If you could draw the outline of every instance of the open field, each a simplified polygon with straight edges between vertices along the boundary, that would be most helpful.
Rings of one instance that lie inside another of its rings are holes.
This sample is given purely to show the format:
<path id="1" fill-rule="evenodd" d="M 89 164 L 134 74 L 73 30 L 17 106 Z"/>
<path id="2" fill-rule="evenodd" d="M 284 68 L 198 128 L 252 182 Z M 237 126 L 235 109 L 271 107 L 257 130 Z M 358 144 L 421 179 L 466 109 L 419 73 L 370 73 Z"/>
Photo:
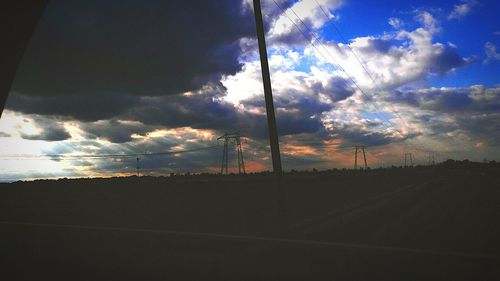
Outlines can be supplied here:
<path id="1" fill-rule="evenodd" d="M 137 178 L 91 179 L 24 182 L 0 185 L 0 263 L 2 274 L 11 276 L 7 280 L 317 280 L 500 280 L 500 167 L 495 164 L 460 165 L 451 164 L 439 166 L 365 171 L 341 171 L 288 174 L 280 180 L 264 174 L 239 177 L 200 176 L 165 178 Z"/>

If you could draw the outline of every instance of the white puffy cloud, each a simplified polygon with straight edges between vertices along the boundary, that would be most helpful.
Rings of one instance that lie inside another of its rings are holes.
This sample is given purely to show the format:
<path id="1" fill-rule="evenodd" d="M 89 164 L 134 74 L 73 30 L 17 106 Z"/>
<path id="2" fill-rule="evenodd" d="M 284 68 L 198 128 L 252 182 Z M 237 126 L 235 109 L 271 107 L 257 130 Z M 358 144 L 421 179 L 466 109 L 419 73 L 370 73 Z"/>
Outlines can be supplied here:
<path id="1" fill-rule="evenodd" d="M 314 55 L 318 61 L 324 64 L 335 64 L 343 68 L 347 74 L 341 72 L 345 79 L 353 78 L 361 88 L 370 90 L 391 89 L 424 79 L 433 74 L 443 75 L 469 63 L 473 59 L 460 57 L 455 48 L 449 45 L 440 43 L 433 43 L 434 35 L 440 28 L 436 20 L 427 12 L 421 12 L 417 19 L 423 26 L 411 31 L 400 30 L 393 34 L 387 34 L 380 36 L 370 36 L 354 38 L 349 44 L 338 43 L 332 41 L 326 42 L 321 46 L 314 47 L 310 46 L 306 47 L 305 54 Z"/>
<path id="2" fill-rule="evenodd" d="M 269 41 L 272 42 L 280 42 L 286 44 L 300 44 L 316 37 L 315 35 L 310 34 L 309 30 L 316 31 L 322 27 L 327 22 L 335 18 L 335 17 L 330 11 L 339 8 L 342 4 L 343 0 L 318 0 L 314 1 L 310 0 L 301 0 L 288 7 L 281 5 L 276 1 L 284 11 L 271 23 L 271 27 L 268 33 Z M 303 34 L 307 34 L 312 38 L 305 39 L 303 38 Z M 270 1 L 270 5 L 275 5 L 274 1 Z M 298 30 L 297 25 L 302 31 L 302 32 Z"/>
<path id="3" fill-rule="evenodd" d="M 416 16 L 415 19 L 422 24 L 425 29 L 432 33 L 436 33 L 440 31 L 441 31 L 441 29 L 439 21 L 430 13 L 426 11 L 421 11 L 423 12 L 419 12 Z"/>
<path id="4" fill-rule="evenodd" d="M 390 25 L 394 28 L 397 29 L 401 29 L 404 25 L 404 23 L 402 19 L 394 17 L 390 17 L 392 18 L 389 18 L 388 23 Z"/>
<path id="5" fill-rule="evenodd" d="M 457 19 L 457 20 L 461 19 L 470 13 L 472 8 L 477 5 L 477 1 L 473 0 L 463 0 L 461 4 L 458 4 L 454 5 L 453 9 L 448 16 L 449 21 L 450 20 Z"/>
<path id="6" fill-rule="evenodd" d="M 486 55 L 486 59 L 482 62 L 487 63 L 497 60 L 500 60 L 500 54 L 497 52 L 496 45 L 490 42 L 486 42 L 484 46 L 485 53 Z"/>

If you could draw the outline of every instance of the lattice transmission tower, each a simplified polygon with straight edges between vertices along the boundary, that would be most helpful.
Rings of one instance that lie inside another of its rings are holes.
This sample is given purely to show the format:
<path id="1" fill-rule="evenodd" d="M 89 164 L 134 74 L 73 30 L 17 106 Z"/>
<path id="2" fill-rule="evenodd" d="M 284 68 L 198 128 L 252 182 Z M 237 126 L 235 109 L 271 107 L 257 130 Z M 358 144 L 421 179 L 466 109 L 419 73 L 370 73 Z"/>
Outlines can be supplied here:
<path id="1" fill-rule="evenodd" d="M 368 167 L 367 164 L 366 154 L 365 152 L 366 146 L 354 146 L 355 151 L 354 156 L 354 169 L 357 170 L 358 168 L 358 152 L 362 152 L 364 161 L 364 167 L 365 171 Z M 363 169 L 362 167 L 361 169 Z"/>
<path id="2" fill-rule="evenodd" d="M 241 136 L 239 132 L 233 133 L 226 133 L 218 138 L 217 140 L 223 140 L 224 144 L 223 150 L 223 154 L 221 166 L 221 174 L 228 174 L 228 164 L 229 156 L 228 149 L 230 143 L 235 144 L 236 148 L 238 160 L 238 174 L 246 173 L 243 155 L 243 151 L 241 141 Z"/>
<path id="3" fill-rule="evenodd" d="M 136 159 L 137 163 L 136 161 L 137 176 L 138 177 L 140 177 L 140 170 L 139 161 L 142 159 L 138 157 Z"/>
<path id="4" fill-rule="evenodd" d="M 435 153 L 433 152 L 429 152 L 428 155 L 428 165 L 431 166 L 435 165 Z"/>
<path id="5" fill-rule="evenodd" d="M 412 153 L 405 153 L 404 167 L 413 167 L 413 157 Z"/>

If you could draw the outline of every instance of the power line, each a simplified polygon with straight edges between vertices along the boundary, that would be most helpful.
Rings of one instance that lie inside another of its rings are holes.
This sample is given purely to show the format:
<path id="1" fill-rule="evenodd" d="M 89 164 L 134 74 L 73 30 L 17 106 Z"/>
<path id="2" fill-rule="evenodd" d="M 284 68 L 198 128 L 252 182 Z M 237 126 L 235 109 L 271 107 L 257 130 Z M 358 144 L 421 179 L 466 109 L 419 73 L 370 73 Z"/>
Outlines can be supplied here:
<path id="1" fill-rule="evenodd" d="M 357 89 L 366 97 L 370 97 L 355 81 L 339 63 L 335 59 L 333 56 L 323 44 L 320 39 L 304 22 L 297 14 L 292 7 L 289 8 L 292 12 L 302 24 L 311 34 L 313 39 L 316 40 L 342 72 L 344 73 Z M 304 31 L 291 19 L 283 8 L 274 0 L 273 1 L 275 4 L 300 32 L 307 41 L 307 37 L 308 38 Z M 383 120 L 389 124 L 385 126 L 387 130 L 393 129 L 403 136 L 403 133 L 388 119 L 381 116 L 379 112 L 373 113 L 378 116 Z M 381 91 L 378 87 L 372 76 L 365 67 L 349 45 L 346 42 L 346 45 L 356 57 L 358 61 L 362 66 L 372 80 L 375 86 Z M 395 109 L 392 105 L 390 105 L 392 113 L 398 117 L 406 126 L 409 129 L 408 123 L 405 120 Z M 311 46 L 324 58 L 328 61 L 325 55 L 315 46 L 314 42 L 310 42 Z M 416 150 L 427 151 L 421 148 L 417 148 L 409 142 L 408 144 Z M 329 18 L 323 8 L 316 2 L 329 21 Z M 380 111 L 375 102 L 374 101 L 373 105 L 377 111 Z M 344 80 L 346 86 L 347 85 L 346 80 L 341 76 L 339 77 Z M 340 30 L 335 26 L 339 34 L 341 35 Z M 344 40 L 346 39 L 342 36 L 341 36 Z"/>
<path id="2" fill-rule="evenodd" d="M 373 83 L 374 87 L 376 87 L 379 92 L 383 92 L 382 91 L 373 77 L 373 76 L 368 70 L 366 66 L 366 63 L 356 54 L 340 30 L 335 23 L 336 22 L 331 21 L 332 25 L 344 43 L 347 48 L 349 49 L 363 69 Z M 389 105 L 389 106 L 392 112 L 393 113 L 402 121 L 407 128 L 410 128 L 404 117 L 390 104 Z M 323 8 L 322 5 L 319 4 L 317 0 L 314 0 L 316 4 L 321 10 L 323 14 L 324 14 L 328 21 L 331 20 L 331 19 Z M 411 143 L 408 144 L 411 146 L 416 150 L 420 150 L 415 148 Z M 389 119 L 388 122 L 390 122 Z"/>
<path id="3" fill-rule="evenodd" d="M 212 149 L 218 147 L 218 145 L 212 145 L 214 146 L 209 146 L 197 148 L 181 150 L 160 152 L 143 153 L 121 154 L 85 154 L 71 155 L 65 154 L 53 154 L 31 155 L 27 154 L 9 155 L 0 155 L 0 159 L 5 160 L 39 160 L 37 159 L 45 160 L 43 159 L 52 160 L 75 160 L 83 158 L 85 159 L 122 158 L 132 158 L 153 156 L 170 155 L 180 154 Z"/>
<path id="4" fill-rule="evenodd" d="M 336 61 L 334 57 L 322 43 L 320 38 L 311 30 L 297 14 L 291 6 L 290 9 L 306 29 L 311 33 L 314 40 L 316 40 L 329 56 L 334 63 L 333 65 L 338 67 L 347 77 L 358 90 L 366 97 L 370 97 L 355 81 L 340 64 Z M 380 110 L 374 102 L 373 105 L 377 111 L 374 114 L 376 115 L 382 120 L 388 124 L 381 123 L 384 124 L 386 129 L 389 130 L 393 129 L 403 136 L 403 133 L 397 129 L 395 125 L 389 120 L 385 118 L 378 112 Z M 308 38 L 305 32 L 298 26 L 296 22 L 291 19 L 283 8 L 274 0 L 273 1 L 275 4 L 283 13 L 288 19 L 299 31 L 306 40 Z M 311 46 L 327 61 L 331 61 L 315 46 L 314 42 L 310 42 Z M 347 87 L 348 85 L 346 78 L 339 76 Z"/>
<path id="5" fill-rule="evenodd" d="M 297 14 L 292 7 L 289 8 L 292 12 L 306 29 L 311 33 L 312 38 L 318 42 L 319 44 L 325 51 L 333 61 L 333 65 L 338 67 L 361 93 L 367 97 L 370 97 L 365 92 L 347 72 L 336 60 L 333 56 L 324 45 L 321 40 L 304 22 Z M 283 8 L 274 0 L 273 1 L 288 19 L 299 31 L 306 40 L 308 37 L 306 33 L 291 19 Z M 315 45 L 311 40 L 310 45 L 324 58 L 328 61 L 329 60 Z M 390 121 L 386 119 L 377 112 L 374 113 L 385 121 L 390 123 Z M 343 76 L 338 76 L 343 80 L 345 85 L 348 86 L 347 81 Z M 388 125 L 386 128 L 389 129 Z M 377 106 L 374 104 L 375 108 Z M 379 110 L 378 108 L 375 109 Z M 394 126 L 393 124 L 390 125 Z"/>

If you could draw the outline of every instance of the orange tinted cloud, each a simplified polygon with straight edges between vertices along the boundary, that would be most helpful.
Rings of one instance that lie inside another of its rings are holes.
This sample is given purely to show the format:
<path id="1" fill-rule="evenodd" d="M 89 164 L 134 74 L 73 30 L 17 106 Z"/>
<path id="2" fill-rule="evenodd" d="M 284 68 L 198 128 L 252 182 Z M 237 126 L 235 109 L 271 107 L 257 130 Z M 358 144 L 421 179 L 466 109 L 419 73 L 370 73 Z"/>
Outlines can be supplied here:
<path id="1" fill-rule="evenodd" d="M 258 172 L 262 171 L 269 170 L 269 167 L 265 164 L 261 162 L 253 161 L 249 160 L 251 161 L 245 161 L 245 167 L 247 172 Z"/>
<path id="2" fill-rule="evenodd" d="M 319 155 L 317 149 L 311 146 L 304 145 L 290 144 L 284 144 L 286 145 L 282 145 L 282 153 L 286 155 L 297 156 L 304 156 L 308 155 L 315 156 Z"/>

